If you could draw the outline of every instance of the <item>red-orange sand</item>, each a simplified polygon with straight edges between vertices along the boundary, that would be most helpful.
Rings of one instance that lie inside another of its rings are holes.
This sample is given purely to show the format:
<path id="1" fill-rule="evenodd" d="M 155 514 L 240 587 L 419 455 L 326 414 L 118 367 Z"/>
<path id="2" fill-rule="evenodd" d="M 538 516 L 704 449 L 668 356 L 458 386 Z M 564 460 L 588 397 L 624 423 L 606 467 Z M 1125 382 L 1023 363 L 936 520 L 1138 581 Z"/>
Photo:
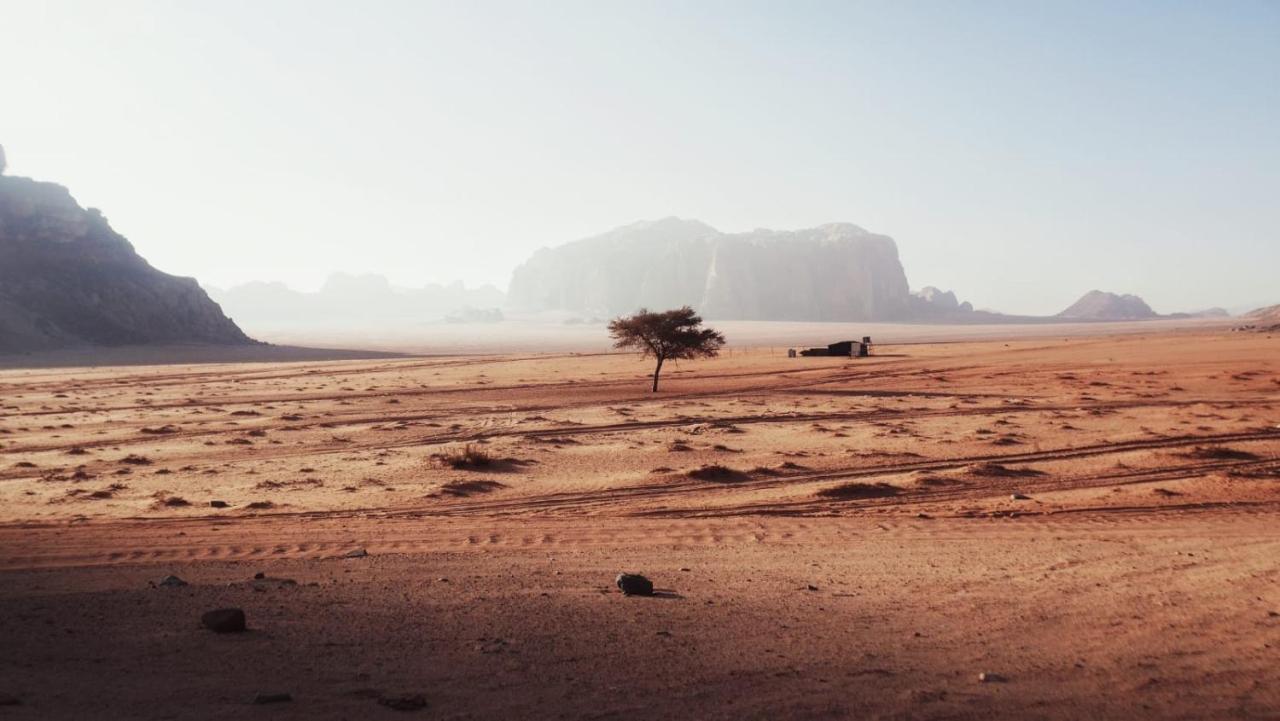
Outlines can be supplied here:
<path id="1" fill-rule="evenodd" d="M 0 702 L 0 719 L 421 718 L 1280 719 L 1280 335 L 1198 331 L 1105 337 L 879 346 L 870 359 L 788 358 L 776 351 L 752 351 L 671 368 L 658 395 L 646 393 L 647 363 L 626 355 L 544 355 L 0 371 Z M 249 632 L 219 636 L 199 627 L 201 612 L 228 605 L 247 611 Z M 623 597 L 612 581 L 623 570 L 646 574 L 660 590 L 653 598 Z M 480 465 L 454 469 L 444 461 L 469 444 Z M 255 695 L 281 693 L 293 700 L 255 706 Z M 190 585 L 151 587 L 171 573 Z"/>

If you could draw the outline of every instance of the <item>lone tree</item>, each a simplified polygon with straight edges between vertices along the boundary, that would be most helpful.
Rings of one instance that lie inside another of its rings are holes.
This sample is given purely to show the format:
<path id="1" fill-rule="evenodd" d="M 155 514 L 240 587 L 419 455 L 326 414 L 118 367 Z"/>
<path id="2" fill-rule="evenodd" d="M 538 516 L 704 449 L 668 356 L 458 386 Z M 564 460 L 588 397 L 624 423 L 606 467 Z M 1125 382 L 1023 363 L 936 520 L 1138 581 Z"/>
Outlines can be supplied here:
<path id="1" fill-rule="evenodd" d="M 646 357 L 655 357 L 656 363 L 653 378 L 652 392 L 657 392 L 660 372 L 665 361 L 716 356 L 725 342 L 723 334 L 712 329 L 701 327 L 702 320 L 691 307 L 685 306 L 678 309 L 661 312 L 651 312 L 643 308 L 633 315 L 612 320 L 608 327 L 616 349 L 637 349 Z"/>

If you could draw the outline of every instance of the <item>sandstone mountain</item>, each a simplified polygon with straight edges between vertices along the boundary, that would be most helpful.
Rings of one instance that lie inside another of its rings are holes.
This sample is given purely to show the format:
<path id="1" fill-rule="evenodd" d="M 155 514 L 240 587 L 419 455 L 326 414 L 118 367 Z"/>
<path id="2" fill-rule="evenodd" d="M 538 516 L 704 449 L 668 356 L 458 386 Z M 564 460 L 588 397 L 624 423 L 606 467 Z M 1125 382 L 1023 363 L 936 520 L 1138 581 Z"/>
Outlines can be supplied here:
<path id="1" fill-rule="evenodd" d="M 1057 314 L 1058 318 L 1077 320 L 1137 320 L 1157 318 L 1159 316 L 1137 295 L 1121 295 L 1092 289 L 1068 308 Z"/>
<path id="2" fill-rule="evenodd" d="M 552 249 L 542 249 L 513 272 L 507 304 L 517 312 L 564 311 L 607 317 L 644 308 L 667 308 L 691 305 L 709 319 L 741 320 L 852 321 L 931 319 L 965 315 L 973 310 L 933 288 L 923 295 L 912 296 L 893 240 L 844 222 L 795 231 L 760 230 L 728 235 L 696 220 L 667 219 L 636 223 Z"/>
<path id="3" fill-rule="evenodd" d="M 192 279 L 168 275 L 150 266 L 96 209 L 83 210 L 63 186 L 22 178 L 0 176 L 0 354 L 74 346 L 176 343 L 253 344 Z"/>
<path id="4" fill-rule="evenodd" d="M 1247 328 L 1271 332 L 1280 331 L 1280 305 L 1274 305 L 1256 309 L 1243 315 L 1242 319 L 1247 320 Z"/>

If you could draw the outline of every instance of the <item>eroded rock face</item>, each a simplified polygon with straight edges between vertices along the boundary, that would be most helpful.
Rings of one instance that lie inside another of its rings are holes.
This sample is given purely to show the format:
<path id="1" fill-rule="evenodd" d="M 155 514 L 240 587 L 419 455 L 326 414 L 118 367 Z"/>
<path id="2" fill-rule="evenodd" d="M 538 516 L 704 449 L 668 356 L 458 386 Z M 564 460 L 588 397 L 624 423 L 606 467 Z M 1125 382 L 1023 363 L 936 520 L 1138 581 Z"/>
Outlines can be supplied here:
<path id="1" fill-rule="evenodd" d="M 847 321 L 912 319 L 912 300 L 894 241 L 851 224 L 835 223 L 798 231 L 759 230 L 738 234 L 724 234 L 698 221 L 671 218 L 626 226 L 602 235 L 540 251 L 514 272 L 508 296 L 509 307 L 516 311 L 533 312 L 556 310 L 607 316 L 630 312 L 642 307 L 658 309 L 691 305 L 709 319 Z"/>
<path id="2" fill-rule="evenodd" d="M 181 343 L 244 344 L 253 342 L 210 300 L 194 279 L 171 276 L 151 267 L 96 209 L 83 210 L 63 186 L 14 177 L 0 177 L 0 352 L 19 352 L 79 345 L 109 345 Z"/>

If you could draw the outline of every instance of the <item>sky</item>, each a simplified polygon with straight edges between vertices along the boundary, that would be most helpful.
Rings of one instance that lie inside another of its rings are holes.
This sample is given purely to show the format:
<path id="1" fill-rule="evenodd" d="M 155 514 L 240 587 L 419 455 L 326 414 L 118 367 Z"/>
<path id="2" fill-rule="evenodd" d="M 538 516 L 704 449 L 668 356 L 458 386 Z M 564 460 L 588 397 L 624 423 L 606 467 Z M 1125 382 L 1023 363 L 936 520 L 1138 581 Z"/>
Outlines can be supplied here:
<path id="1" fill-rule="evenodd" d="M 381 273 L 404 287 L 457 280 L 506 286 L 511 270 L 536 250 L 640 220 L 676 216 L 700 219 L 726 232 L 850 222 L 895 238 L 911 285 L 950 288 L 979 307 L 1015 313 L 1054 313 L 1091 288 L 1140 294 L 1159 312 L 1280 303 L 1280 2 L 898 2 L 538 1 L 112 0 L 0 0 L 0 141 L 9 156 L 9 173 L 65 184 L 83 205 L 99 208 L 155 267 L 223 287 L 251 280 L 283 280 L 299 290 L 315 289 L 333 271 Z"/>

